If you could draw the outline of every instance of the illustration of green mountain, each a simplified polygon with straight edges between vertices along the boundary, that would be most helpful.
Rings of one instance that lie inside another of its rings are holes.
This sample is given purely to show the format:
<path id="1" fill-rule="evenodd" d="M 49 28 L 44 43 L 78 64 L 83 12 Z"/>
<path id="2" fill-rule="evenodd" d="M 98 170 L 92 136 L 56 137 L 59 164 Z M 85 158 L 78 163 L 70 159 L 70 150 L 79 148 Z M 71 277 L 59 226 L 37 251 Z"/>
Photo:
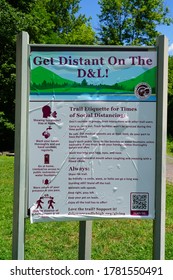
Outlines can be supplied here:
<path id="1" fill-rule="evenodd" d="M 133 91 L 137 84 L 144 82 L 149 84 L 151 88 L 155 89 L 156 85 L 157 67 L 151 68 L 153 69 L 148 70 L 142 74 L 132 79 L 128 80 L 118 83 L 118 86 L 123 89 L 127 91 Z"/>
<path id="2" fill-rule="evenodd" d="M 66 79 L 63 78 L 51 71 L 47 69 L 40 66 L 31 71 L 31 88 L 32 90 L 37 89 L 49 89 L 57 87 L 63 87 L 61 86 L 69 87 L 75 84 L 75 85 L 78 84 L 73 81 Z"/>

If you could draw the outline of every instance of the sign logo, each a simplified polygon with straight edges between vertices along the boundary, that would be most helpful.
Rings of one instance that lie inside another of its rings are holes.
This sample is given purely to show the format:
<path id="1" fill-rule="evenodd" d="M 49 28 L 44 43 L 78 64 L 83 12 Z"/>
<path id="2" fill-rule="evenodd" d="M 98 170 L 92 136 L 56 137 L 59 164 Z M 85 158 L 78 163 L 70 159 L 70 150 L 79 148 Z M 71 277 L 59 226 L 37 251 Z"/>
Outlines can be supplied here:
<path id="1" fill-rule="evenodd" d="M 145 83 L 141 83 L 139 84 L 135 87 L 135 91 L 134 91 L 136 96 L 138 97 L 136 98 L 142 99 L 144 99 L 142 100 L 146 99 L 151 95 L 152 91 L 152 90 L 149 84 Z"/>

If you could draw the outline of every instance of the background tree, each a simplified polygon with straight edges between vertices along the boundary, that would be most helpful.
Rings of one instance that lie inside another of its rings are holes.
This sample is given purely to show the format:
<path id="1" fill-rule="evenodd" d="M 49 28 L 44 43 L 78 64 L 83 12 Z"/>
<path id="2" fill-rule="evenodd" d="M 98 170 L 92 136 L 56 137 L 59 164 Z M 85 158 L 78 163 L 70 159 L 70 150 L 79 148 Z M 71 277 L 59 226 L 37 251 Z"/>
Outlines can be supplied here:
<path id="1" fill-rule="evenodd" d="M 77 44 L 94 44 L 95 42 L 95 34 L 88 20 L 84 15 L 78 14 L 78 16 L 75 15 L 79 12 L 80 7 L 79 4 L 80 4 L 80 0 L 65 0 L 61 1 L 54 0 L 48 1 L 47 0 L 46 8 L 48 12 L 51 16 L 51 20 L 52 20 L 54 24 L 54 28 L 53 30 L 56 35 L 56 43 Z"/>
<path id="2" fill-rule="evenodd" d="M 23 20 L 19 14 L 19 12 L 15 11 L 6 1 L 2 0 L 0 3 L 0 27 L 1 25 L 0 32 L 0 66 L 0 149 L 6 149 L 8 145 L 12 148 L 13 146 L 14 122 L 14 96 L 15 74 L 15 35 L 20 28 L 20 21 L 22 26 Z"/>
<path id="3" fill-rule="evenodd" d="M 95 33 L 91 27 L 89 19 L 79 13 L 80 7 L 80 0 L 43 0 L 31 0 L 27 1 L 21 0 L 17 1 L 9 0 L 5 0 L 16 10 L 22 12 L 25 16 L 25 22 L 29 24 L 27 24 L 26 31 L 29 33 L 31 42 L 43 43 L 66 44 L 91 44 L 95 43 Z"/>
<path id="4" fill-rule="evenodd" d="M 26 1 L 22 0 L 17 1 L 9 0 L 0 0 L 0 39 L 1 37 L 0 44 L 0 150 L 9 149 L 13 149 L 14 143 L 14 134 L 15 88 L 15 66 L 16 35 L 23 30 L 28 32 L 30 36 L 30 43 L 36 43 L 73 44 L 95 44 L 95 34 L 91 27 L 89 20 L 83 15 L 79 14 L 79 8 L 80 0 L 30 0 Z"/>
<path id="5" fill-rule="evenodd" d="M 162 24 L 169 25 L 173 23 L 173 19 L 169 15 L 169 9 L 164 4 L 164 0 L 99 0 L 101 11 L 99 16 L 100 26 L 99 40 L 101 44 L 118 45 L 155 45 L 156 39 L 159 34 L 157 30 L 158 25 Z M 168 96 L 168 134 L 173 137 L 173 125 L 172 127 L 173 119 L 173 57 L 169 57 Z"/>
<path id="6" fill-rule="evenodd" d="M 168 129 L 167 127 L 168 131 L 168 136 L 172 136 L 170 137 L 173 138 L 173 56 L 170 56 L 168 62 L 169 60 L 168 77 Z"/>
<path id="7" fill-rule="evenodd" d="M 164 6 L 164 1 L 162 0 L 99 0 L 101 11 L 100 16 L 99 14 L 100 28 L 99 39 L 102 44 L 129 45 L 151 45 L 155 44 L 156 37 L 159 35 L 157 28 L 158 25 L 163 24 L 169 25 L 173 20 L 168 16 L 169 12 L 168 8 Z"/>

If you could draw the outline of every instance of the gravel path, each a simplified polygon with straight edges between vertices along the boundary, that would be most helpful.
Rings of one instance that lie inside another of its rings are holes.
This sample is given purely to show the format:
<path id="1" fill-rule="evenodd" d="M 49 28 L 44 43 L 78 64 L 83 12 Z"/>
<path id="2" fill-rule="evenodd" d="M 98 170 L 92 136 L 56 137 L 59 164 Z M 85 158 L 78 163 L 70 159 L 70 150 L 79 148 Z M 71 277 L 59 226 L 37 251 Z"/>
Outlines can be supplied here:
<path id="1" fill-rule="evenodd" d="M 167 156 L 167 161 L 166 170 L 167 182 L 169 182 L 173 184 L 173 157 Z"/>

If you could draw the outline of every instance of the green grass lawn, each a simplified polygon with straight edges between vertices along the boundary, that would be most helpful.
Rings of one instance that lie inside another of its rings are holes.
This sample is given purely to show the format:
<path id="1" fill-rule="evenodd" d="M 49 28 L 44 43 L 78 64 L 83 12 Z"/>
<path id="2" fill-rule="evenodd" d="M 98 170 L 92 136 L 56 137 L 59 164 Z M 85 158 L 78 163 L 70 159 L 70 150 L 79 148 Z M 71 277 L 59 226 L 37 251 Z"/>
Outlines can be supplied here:
<path id="1" fill-rule="evenodd" d="M 113 219 L 111 220 L 98 220 L 93 222 L 92 243 L 92 259 L 97 260 L 131 260 L 145 260 L 152 259 L 152 240 L 153 222 L 150 220 L 119 220 Z M 41 260 L 73 260 L 78 259 L 78 234 L 79 222 L 55 222 L 32 224 L 27 218 L 26 225 L 25 259 Z M 14 158 L 12 157 L 0 156 L 0 230 L 0 259 L 4 260 L 8 260 L 12 259 L 12 223 L 13 201 L 13 170 Z M 166 221 L 166 260 L 173 260 L 173 185 L 167 185 L 167 198 Z"/>

